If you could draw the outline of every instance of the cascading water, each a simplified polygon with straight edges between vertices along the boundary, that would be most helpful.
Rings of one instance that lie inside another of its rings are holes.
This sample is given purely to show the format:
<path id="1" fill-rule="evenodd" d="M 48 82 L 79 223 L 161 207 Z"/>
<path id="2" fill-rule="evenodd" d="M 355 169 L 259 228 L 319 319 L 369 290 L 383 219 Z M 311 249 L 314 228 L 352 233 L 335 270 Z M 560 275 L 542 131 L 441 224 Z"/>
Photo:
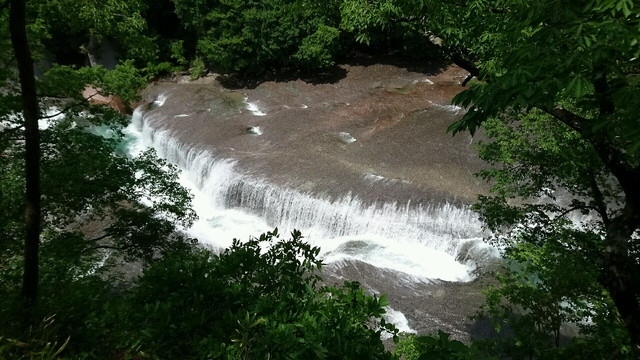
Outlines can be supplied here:
<path id="1" fill-rule="evenodd" d="M 277 226 L 282 230 L 299 229 L 312 244 L 320 246 L 326 263 L 349 259 L 356 259 L 378 267 L 396 270 L 423 279 L 438 279 L 452 281 L 470 281 L 473 277 L 474 261 L 458 262 L 456 258 L 466 258 L 459 252 L 482 246 L 480 224 L 473 213 L 466 208 L 445 203 L 435 205 L 389 202 L 366 202 L 348 192 L 338 199 L 293 189 L 271 183 L 267 180 L 238 170 L 235 160 L 218 156 L 215 148 L 183 142 L 169 129 L 161 125 L 163 114 L 162 109 L 165 99 L 161 97 L 145 110 L 138 108 L 134 113 L 131 126 L 126 130 L 135 140 L 130 150 L 134 152 L 147 147 L 154 147 L 158 154 L 182 170 L 181 182 L 195 194 L 194 206 L 201 219 L 189 230 L 190 234 L 205 243 L 220 247 L 229 246 L 233 238 L 243 239 L 251 235 L 256 236 Z M 260 109 L 252 108 L 253 114 Z"/>

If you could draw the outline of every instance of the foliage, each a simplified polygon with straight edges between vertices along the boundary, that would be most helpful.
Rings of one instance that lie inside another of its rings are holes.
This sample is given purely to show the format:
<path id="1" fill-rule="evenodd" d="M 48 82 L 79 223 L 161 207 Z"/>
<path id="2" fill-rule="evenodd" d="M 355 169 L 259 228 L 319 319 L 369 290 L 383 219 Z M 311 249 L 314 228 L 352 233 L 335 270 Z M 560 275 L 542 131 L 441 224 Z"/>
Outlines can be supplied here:
<path id="1" fill-rule="evenodd" d="M 130 60 L 115 66 L 112 71 L 100 66 L 78 68 L 74 66 L 54 65 L 43 74 L 38 80 L 38 86 L 41 97 L 42 105 L 61 112 L 60 116 L 73 110 L 72 115 L 79 115 L 88 105 L 82 95 L 83 90 L 90 85 L 99 89 L 103 96 L 115 95 L 125 103 L 129 103 L 138 100 L 138 92 L 146 83 L 141 71 L 137 69 Z M 117 121 L 121 124 L 125 124 L 122 119 L 117 120 L 113 116 L 106 114 L 108 121 Z M 56 113 L 43 116 L 49 119 Z M 97 116 L 95 121 L 102 121 Z M 101 111 L 94 107 L 93 111 Z M 70 103 L 71 99 L 76 102 Z"/>
<path id="2" fill-rule="evenodd" d="M 63 348 L 62 355 L 73 358 L 94 358 L 135 357 L 196 359 L 209 358 L 248 359 L 260 358 L 375 359 L 392 359 L 392 355 L 385 351 L 380 336 L 384 331 L 396 335 L 397 329 L 382 318 L 387 303 L 385 298 L 366 295 L 357 283 L 346 283 L 341 287 L 328 287 L 321 284 L 318 272 L 323 264 L 317 257 L 319 249 L 304 242 L 300 233 L 294 230 L 290 239 L 280 240 L 276 230 L 245 242 L 235 240 L 232 246 L 219 255 L 207 249 L 195 247 L 173 251 L 148 267 L 132 287 L 116 288 L 113 284 L 113 273 L 89 274 L 82 276 L 62 271 L 56 279 L 46 276 L 44 296 L 37 309 L 38 314 L 56 314 L 56 326 L 49 326 L 46 334 L 26 334 L 34 344 L 28 346 L 38 352 L 40 337 L 49 343 L 45 350 Z M 0 354 L 14 354 L 15 346 L 0 349 Z M 2 319 L 4 325 L 11 324 L 4 313 Z M 49 275 L 51 267 L 45 264 L 44 268 Z M 3 326 L 8 333 L 12 326 Z M 4 298 L 4 305 L 12 304 Z"/>
<path id="3" fill-rule="evenodd" d="M 60 49 L 60 53 L 66 52 L 70 44 L 60 43 L 61 39 L 74 41 L 76 46 L 86 53 L 96 53 L 100 47 L 106 44 L 113 46 L 123 59 L 137 60 L 140 65 L 158 59 L 158 48 L 147 29 L 147 24 L 142 15 L 146 9 L 143 1 L 132 1 L 110 0 L 98 2 L 82 2 L 65 0 L 31 2 L 33 11 L 38 22 L 42 23 L 42 31 L 46 34 L 45 43 L 50 45 L 51 49 Z"/>
<path id="4" fill-rule="evenodd" d="M 276 230 L 243 243 L 235 239 L 233 245 L 218 256 L 207 250 L 194 250 L 193 254 L 167 257 L 146 271 L 127 301 L 131 309 L 120 313 L 127 316 L 114 321 L 121 326 L 120 341 L 139 341 L 147 353 L 154 353 L 161 357 L 202 358 L 355 358 L 387 358 L 379 338 L 382 331 L 395 331 L 394 327 L 382 320 L 384 299 L 365 295 L 358 285 L 351 283 L 342 288 L 320 286 L 317 272 L 322 264 L 316 257 L 319 249 L 303 242 L 300 232 L 294 232 L 291 239 L 280 241 Z"/>
<path id="5" fill-rule="evenodd" d="M 639 85 L 633 75 L 637 69 L 638 42 L 640 38 L 637 28 L 638 23 L 637 8 L 630 7 L 626 0 L 614 1 L 595 1 L 588 3 L 543 1 L 534 3 L 502 1 L 489 4 L 481 1 L 470 2 L 468 20 L 460 24 L 460 28 L 469 28 L 482 35 L 472 48 L 482 71 L 480 81 L 459 96 L 455 102 L 465 106 L 473 105 L 471 110 L 455 128 L 468 128 L 472 130 L 483 121 L 508 107 L 515 111 L 535 107 L 550 113 L 557 105 L 591 121 L 592 130 L 612 138 L 619 135 L 623 141 L 615 145 L 631 150 L 635 143 L 626 141 L 637 132 L 637 120 L 632 116 L 638 106 L 632 95 Z M 450 37 L 457 41 L 470 38 L 464 33 L 455 33 Z M 497 12 L 510 15 L 496 17 L 490 22 L 490 14 Z M 605 105 L 614 111 L 601 111 Z"/>
<path id="6" fill-rule="evenodd" d="M 585 139 L 544 113 L 533 110 L 525 114 L 507 111 L 503 115 L 486 121 L 483 125 L 488 141 L 478 143 L 479 155 L 495 167 L 482 171 L 479 176 L 492 181 L 492 196 L 482 196 L 474 207 L 494 234 L 490 241 L 504 251 L 505 269 L 498 274 L 499 286 L 489 291 L 485 311 L 502 337 L 484 343 L 496 355 L 517 358 L 580 358 L 577 354 L 592 353 L 604 359 L 614 353 L 616 358 L 630 357 L 629 339 L 623 328 L 614 303 L 602 281 L 604 224 L 598 214 L 606 216 L 624 201 L 616 184 L 595 151 Z M 561 328 L 571 326 L 579 331 L 580 336 L 571 340 L 563 338 Z"/>
<path id="7" fill-rule="evenodd" d="M 207 73 L 206 67 L 203 60 L 199 57 L 196 57 L 192 62 L 190 67 L 189 70 L 190 78 L 191 80 L 195 80 L 203 76 Z"/>
<path id="8" fill-rule="evenodd" d="M 406 360 L 426 360 L 430 359 L 437 360 L 464 360 L 493 359 L 493 358 L 481 352 L 473 345 L 466 345 L 457 340 L 450 339 L 450 335 L 439 330 L 438 333 L 424 336 L 418 336 L 411 334 L 406 334 L 400 341 L 393 352 Z"/>
<path id="9" fill-rule="evenodd" d="M 600 207 L 599 201 L 614 204 L 620 201 L 618 190 L 610 180 L 608 172 L 594 150 L 577 133 L 571 132 L 548 116 L 538 111 L 533 111 L 525 115 L 514 113 L 505 114 L 503 119 L 495 118 L 484 123 L 486 134 L 491 140 L 487 142 L 480 142 L 477 147 L 481 158 L 494 166 L 479 173 L 480 178 L 492 181 L 492 189 L 493 197 L 480 197 L 480 201 L 475 207 L 489 228 L 498 231 L 503 226 L 521 225 L 535 228 L 537 224 L 547 223 L 556 216 L 567 221 L 565 225 L 570 225 L 574 215 L 588 215 L 591 211 Z M 510 198 L 518 198 L 525 202 L 507 204 Z"/>
<path id="10" fill-rule="evenodd" d="M 170 54 L 171 59 L 175 61 L 178 65 L 182 66 L 186 66 L 188 64 L 188 60 L 185 57 L 184 41 L 182 40 L 176 40 L 171 42 L 170 46 L 171 52 L 171 56 Z"/>
<path id="11" fill-rule="evenodd" d="M 178 185 L 176 169 L 147 151 L 133 160 L 116 152 L 123 136 L 119 122 L 123 119 L 109 110 L 105 113 L 94 112 L 95 118 L 69 115 L 63 119 L 52 122 L 47 129 L 41 131 L 42 141 L 42 190 L 45 197 L 43 201 L 43 247 L 53 246 L 59 240 L 66 244 L 59 249 L 67 253 L 75 252 L 77 256 L 91 256 L 93 251 L 106 248 L 125 251 L 129 254 L 150 260 L 155 254 L 179 238 L 173 235 L 175 224 L 189 225 L 196 216 L 189 207 L 191 196 Z M 20 209 L 22 189 L 19 185 L 23 165 L 21 143 L 11 143 L 3 151 L 12 155 L 4 158 L 5 168 L 11 171 L 1 174 L 3 184 L 15 192 L 3 192 L 3 200 L 11 204 L 11 209 Z M 19 229 L 22 220 L 17 211 L 2 218 L 3 227 L 10 229 Z M 107 224 L 94 235 L 81 231 L 84 225 Z M 9 243 L 19 243 L 19 237 L 4 239 Z M 74 257 L 64 256 L 64 260 Z"/>
<path id="12" fill-rule="evenodd" d="M 2 65 L 7 68 L 0 104 L 0 161 L 2 165 L 0 202 L 4 205 L 0 226 L 5 232 L 1 240 L 5 250 L 0 256 L 2 278 L 0 291 L 3 295 L 2 323 L 7 325 L 7 336 L 11 330 L 30 339 L 24 331 L 37 319 L 37 309 L 28 306 L 21 311 L 17 306 L 22 262 L 26 263 L 23 274 L 30 273 L 29 282 L 25 274 L 22 291 L 29 285 L 28 303 L 35 302 L 39 282 L 50 297 L 43 297 L 40 301 L 45 308 L 47 303 L 73 299 L 75 295 L 66 285 L 82 283 L 91 274 L 108 270 L 98 264 L 107 257 L 121 257 L 148 263 L 166 252 L 191 246 L 193 241 L 176 232 L 177 225 L 190 226 L 196 215 L 190 208 L 191 195 L 177 183 L 177 170 L 147 151 L 137 158 L 129 158 L 118 149 L 125 138 L 121 130 L 128 119 L 106 107 L 92 106 L 80 94 L 86 86 L 100 88 L 104 94 L 114 94 L 126 101 L 134 100 L 144 81 L 132 61 L 126 61 L 110 70 L 98 66 L 78 69 L 67 66 L 53 66 L 38 77 L 31 87 L 34 105 L 21 114 L 20 97 L 27 98 L 16 86 L 35 80 L 33 74 L 21 70 L 32 68 L 30 57 L 21 56 L 17 62 L 9 52 Z M 33 218 L 39 218 L 35 227 L 25 223 L 25 185 L 39 202 Z M 34 18 L 30 30 L 36 34 L 32 39 L 36 44 L 47 37 L 47 27 L 40 27 L 42 19 Z M 62 309 L 53 314 L 81 317 L 84 308 L 79 306 L 71 309 Z M 35 234 L 31 239 L 23 246 L 24 232 Z M 24 19 L 24 14 L 14 11 L 11 19 Z M 60 327 L 72 328 L 73 322 L 65 319 Z M 32 243 L 29 260 L 22 252 Z M 33 12 L 45 4 L 31 3 Z M 19 10 L 18 2 L 11 2 L 11 10 Z M 21 76 L 18 81 L 15 65 L 20 65 Z M 33 176 L 25 175 L 25 169 L 35 169 Z M 95 291 L 105 287 L 93 283 Z M 42 313 L 40 318 L 49 317 L 52 313 Z M 13 33 L 22 28 L 14 25 Z"/>
<path id="13" fill-rule="evenodd" d="M 325 68 L 334 64 L 334 57 L 339 47 L 337 32 L 339 15 L 336 1 L 320 2 L 305 0 L 232 1 L 216 2 L 200 0 L 175 0 L 176 11 L 184 26 L 191 30 L 197 37 L 197 47 L 198 55 L 210 69 L 225 72 L 242 72 L 259 73 L 266 68 L 296 67 Z"/>
<path id="14" fill-rule="evenodd" d="M 383 32 L 387 30 L 392 26 L 394 19 L 402 14 L 402 10 L 400 5 L 394 1 L 389 1 L 371 2 L 363 0 L 361 1 L 343 1 L 340 7 L 342 19 L 342 26 L 345 30 L 356 33 L 355 40 L 369 45 L 374 37 L 376 30 Z"/>
<path id="15" fill-rule="evenodd" d="M 344 1 L 340 3 L 341 27 L 346 33 L 353 35 L 356 42 L 387 52 L 398 51 L 404 56 L 417 57 L 427 57 L 432 56 L 431 46 L 429 38 L 424 35 L 428 32 L 427 13 L 431 12 L 426 1 L 403 1 L 389 0 L 377 1 L 357 0 L 355 1 Z"/>
<path id="16" fill-rule="evenodd" d="M 614 304 L 616 313 L 610 307 L 597 305 L 598 318 L 611 334 L 618 333 L 604 318 L 606 314 L 624 324 L 636 358 L 640 353 L 640 322 L 639 285 L 635 277 L 639 267 L 637 252 L 640 223 L 640 193 L 636 190 L 640 176 L 638 119 L 635 115 L 640 104 L 634 95 L 638 90 L 638 43 L 640 39 L 638 9 L 626 0 L 580 2 L 543 0 L 535 2 L 470 0 L 451 4 L 434 4 L 436 11 L 430 12 L 431 28 L 452 50 L 463 48 L 466 62 L 459 61 L 477 80 L 455 98 L 454 103 L 469 108 L 462 119 L 451 126 L 450 131 L 468 130 L 473 133 L 483 125 L 494 143 L 481 147 L 481 156 L 498 166 L 493 170 L 483 172 L 482 176 L 495 182 L 492 196 L 481 197 L 477 208 L 492 230 L 503 230 L 505 248 L 523 250 L 546 260 L 526 268 L 548 278 L 525 290 L 537 290 L 523 298 L 515 291 L 517 282 L 508 281 L 509 296 L 533 313 L 538 301 L 545 304 L 545 315 L 561 314 L 553 326 L 536 321 L 535 326 L 555 327 L 567 315 L 552 308 L 560 301 L 592 296 L 594 288 L 601 287 L 610 298 L 601 298 L 597 304 Z M 574 263 L 573 253 L 581 254 L 584 265 L 579 294 L 571 293 L 572 287 L 537 267 L 559 258 Z M 619 353 L 624 353 L 626 338 L 616 339 Z M 511 279 L 518 279 L 519 274 L 510 268 Z M 528 248 L 520 243 L 534 244 L 535 248 Z"/>
<path id="17" fill-rule="evenodd" d="M 1 335 L 13 339 L 24 339 L 31 351 L 38 351 L 40 344 L 63 344 L 68 337 L 75 339 L 86 330 L 88 318 L 99 312 L 109 292 L 113 296 L 113 286 L 119 282 L 110 272 L 110 266 L 100 266 L 105 260 L 119 257 L 148 263 L 165 253 L 182 250 L 192 246 L 192 242 L 176 233 L 176 224 L 189 225 L 196 216 L 189 207 L 190 195 L 176 183 L 177 174 L 175 169 L 147 152 L 136 158 L 127 158 L 117 151 L 122 138 L 120 118 L 108 110 L 105 114 L 92 108 L 92 115 L 74 116 L 70 113 L 64 118 L 50 123 L 48 128 L 42 130 L 42 151 L 43 231 L 41 235 L 40 268 L 40 299 L 33 315 L 34 320 L 56 315 L 55 331 L 49 333 L 57 336 L 42 340 L 22 330 L 25 326 L 19 306 L 22 265 L 21 248 L 24 221 L 21 212 L 23 205 L 24 164 L 22 143 L 8 140 L 0 158 L 4 170 L 0 177 L 2 188 L 0 200 L 4 206 L 0 226 L 4 232 L 2 243 L 4 251 L 0 256 L 0 321 Z M 20 132 L 6 131 L 2 135 L 6 140 Z M 99 277 L 109 275 L 109 285 Z M 67 349 L 73 349 L 75 345 L 72 341 Z M 14 129 L 19 129 L 19 117 Z M 54 347 L 41 349 L 49 351 Z"/>
<path id="18" fill-rule="evenodd" d="M 65 342 L 61 344 L 49 342 L 52 336 L 52 331 L 55 320 L 53 316 L 45 318 L 37 328 L 30 330 L 27 342 L 0 336 L 0 355 L 2 358 L 21 359 L 56 359 L 65 349 L 70 339 L 68 337 Z"/>
<path id="19" fill-rule="evenodd" d="M 619 319 L 610 316 L 615 313 L 615 307 L 605 289 L 597 282 L 598 266 L 594 266 L 584 250 L 585 244 L 598 245 L 598 240 L 582 232 L 564 228 L 557 224 L 550 224 L 543 229 L 537 228 L 530 232 L 519 231 L 509 237 L 515 244 L 509 247 L 505 255 L 506 265 L 504 270 L 497 275 L 499 286 L 489 289 L 483 316 L 492 321 L 498 334 L 496 338 L 479 342 L 489 351 L 501 357 L 507 356 L 515 359 L 534 358 L 544 359 L 565 358 L 581 359 L 587 353 L 594 358 L 633 358 L 628 345 L 629 340 Z M 575 332 L 579 332 L 579 336 L 574 338 Z"/>
<path id="20" fill-rule="evenodd" d="M 301 44 L 297 51 L 293 56 L 301 65 L 305 65 L 309 68 L 328 68 L 334 65 L 334 59 L 335 55 L 338 51 L 338 41 L 340 34 L 338 29 L 320 24 L 316 32 L 303 39 Z"/>

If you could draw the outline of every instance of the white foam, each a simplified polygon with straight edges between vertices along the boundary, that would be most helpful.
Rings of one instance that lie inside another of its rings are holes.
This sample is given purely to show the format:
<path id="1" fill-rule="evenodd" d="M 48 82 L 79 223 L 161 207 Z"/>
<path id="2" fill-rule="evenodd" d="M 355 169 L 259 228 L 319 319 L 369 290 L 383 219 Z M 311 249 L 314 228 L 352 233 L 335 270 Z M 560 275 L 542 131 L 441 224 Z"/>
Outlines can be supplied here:
<path id="1" fill-rule="evenodd" d="M 402 312 L 394 310 L 389 306 L 386 307 L 386 313 L 382 316 L 386 321 L 395 325 L 401 333 L 418 333 L 410 327 L 408 321 L 406 317 Z M 381 339 L 387 339 L 391 338 L 391 335 L 385 332 L 381 333 Z"/>
<path id="2" fill-rule="evenodd" d="M 355 142 L 356 140 L 352 135 L 347 132 L 340 132 L 338 135 L 339 139 L 347 144 Z"/>
<path id="3" fill-rule="evenodd" d="M 167 98 L 165 94 L 161 94 L 157 96 L 156 100 L 153 101 L 153 104 L 159 107 L 163 106 Z"/>
<path id="4" fill-rule="evenodd" d="M 364 176 L 365 179 L 376 182 L 377 181 L 381 181 L 387 179 L 383 176 L 371 173 L 366 173 Z"/>
<path id="5" fill-rule="evenodd" d="M 448 111 L 453 113 L 456 115 L 457 115 L 461 112 L 465 112 L 464 108 L 454 105 L 446 105 L 434 104 L 431 106 Z"/>
<path id="6" fill-rule="evenodd" d="M 247 128 L 247 133 L 255 135 L 262 135 L 263 132 L 262 131 L 260 127 L 261 126 L 255 126 Z"/>
<path id="7" fill-rule="evenodd" d="M 337 263 L 347 260 L 358 260 L 382 268 L 401 272 L 409 275 L 417 281 L 426 281 L 430 279 L 436 279 L 450 281 L 464 282 L 474 280 L 471 264 L 463 264 L 456 261 L 457 252 L 449 253 L 446 249 L 430 247 L 419 241 L 406 240 L 402 238 L 363 234 L 324 239 L 320 242 L 323 250 L 321 253 L 326 263 Z M 475 238 L 461 241 L 481 242 L 480 238 Z M 444 237 L 441 241 L 447 241 Z"/>
<path id="8" fill-rule="evenodd" d="M 229 246 L 233 238 L 246 239 L 277 227 L 285 234 L 298 228 L 310 243 L 321 247 L 325 261 L 331 262 L 351 257 L 378 267 L 391 269 L 422 278 L 467 281 L 472 279 L 473 265 L 457 263 L 458 252 L 470 241 L 481 244 L 481 227 L 476 215 L 468 209 L 448 204 L 419 205 L 391 203 L 366 204 L 349 193 L 338 199 L 329 199 L 274 185 L 262 179 L 247 175 L 238 171 L 233 160 L 216 157 L 215 152 L 180 142 L 161 126 L 162 114 L 156 110 L 145 115 L 137 108 L 127 132 L 138 139 L 130 147 L 133 153 L 149 146 L 154 147 L 160 155 L 183 170 L 179 180 L 195 194 L 194 207 L 200 218 L 188 232 L 202 242 L 221 247 Z M 355 242 L 365 244 L 359 248 L 351 246 Z"/>
<path id="9" fill-rule="evenodd" d="M 38 125 L 40 130 L 45 130 L 64 118 L 65 114 L 60 108 L 56 107 L 50 107 L 45 111 L 46 118 L 38 120 Z"/>
<path id="10" fill-rule="evenodd" d="M 248 102 L 250 103 L 246 103 L 246 109 L 250 111 L 253 115 L 258 116 L 264 116 L 267 114 L 260 110 L 257 104 L 252 102 Z"/>

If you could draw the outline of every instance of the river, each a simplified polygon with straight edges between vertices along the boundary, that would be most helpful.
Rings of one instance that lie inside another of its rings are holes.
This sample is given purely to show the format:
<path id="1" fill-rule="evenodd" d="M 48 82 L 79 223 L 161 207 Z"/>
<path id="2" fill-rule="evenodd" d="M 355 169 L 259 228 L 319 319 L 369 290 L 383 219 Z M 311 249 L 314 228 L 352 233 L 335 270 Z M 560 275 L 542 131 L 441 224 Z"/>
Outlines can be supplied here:
<path id="1" fill-rule="evenodd" d="M 486 285 L 480 273 L 496 257 L 495 251 L 482 242 L 482 226 L 468 206 L 487 186 L 472 175 L 484 166 L 473 150 L 474 139 L 465 133 L 452 137 L 444 132 L 446 127 L 461 116 L 464 110 L 449 104 L 452 96 L 462 89 L 460 83 L 466 73 L 457 67 L 434 68 L 411 71 L 405 67 L 388 64 L 340 66 L 345 75 L 331 82 L 311 83 L 300 80 L 267 81 L 250 88 L 231 88 L 223 86 L 224 80 L 213 74 L 193 82 L 183 78 L 156 82 L 143 92 L 144 103 L 135 112 L 128 132 L 137 139 L 135 148 L 153 147 L 164 158 L 182 169 L 181 182 L 195 193 L 194 206 L 201 219 L 188 232 L 202 243 L 215 247 L 227 247 L 233 238 L 247 239 L 277 227 L 285 234 L 294 228 L 301 230 L 308 242 L 321 247 L 326 281 L 338 283 L 344 280 L 358 280 L 371 292 L 389 294 L 391 318 L 404 330 L 422 333 L 443 329 L 464 340 L 478 331 L 468 318 L 482 301 L 481 289 Z"/>

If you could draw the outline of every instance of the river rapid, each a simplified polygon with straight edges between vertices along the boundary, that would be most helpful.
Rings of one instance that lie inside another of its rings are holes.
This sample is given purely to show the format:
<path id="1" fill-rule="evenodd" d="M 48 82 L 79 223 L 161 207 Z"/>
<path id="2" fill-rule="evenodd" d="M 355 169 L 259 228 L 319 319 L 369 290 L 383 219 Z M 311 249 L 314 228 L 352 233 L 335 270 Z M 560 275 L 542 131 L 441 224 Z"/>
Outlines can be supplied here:
<path id="1" fill-rule="evenodd" d="M 496 252 L 482 242 L 483 233 L 481 224 L 467 206 L 487 187 L 472 175 L 484 166 L 473 150 L 474 139 L 465 133 L 453 137 L 445 132 L 446 128 L 463 114 L 463 109 L 450 105 L 450 99 L 463 88 L 459 85 L 467 73 L 456 67 L 434 68 L 430 70 L 410 71 L 400 65 L 341 65 L 344 76 L 332 82 L 314 84 L 303 81 L 266 81 L 253 88 L 228 88 L 217 75 L 210 75 L 193 82 L 183 77 L 154 83 L 143 92 L 143 103 L 134 113 L 128 132 L 135 138 L 134 149 L 155 148 L 159 155 L 182 169 L 181 182 L 195 194 L 194 206 L 201 219 L 187 232 L 202 243 L 219 248 L 227 247 L 234 238 L 247 239 L 277 227 L 285 234 L 292 229 L 300 229 L 308 242 L 321 247 L 325 265 L 324 276 L 328 283 L 356 280 L 372 293 L 388 295 L 391 303 L 390 318 L 404 330 L 425 333 L 442 329 L 463 340 L 484 331 L 468 318 L 482 302 L 481 291 L 487 284 L 481 273 L 496 259 Z"/>

